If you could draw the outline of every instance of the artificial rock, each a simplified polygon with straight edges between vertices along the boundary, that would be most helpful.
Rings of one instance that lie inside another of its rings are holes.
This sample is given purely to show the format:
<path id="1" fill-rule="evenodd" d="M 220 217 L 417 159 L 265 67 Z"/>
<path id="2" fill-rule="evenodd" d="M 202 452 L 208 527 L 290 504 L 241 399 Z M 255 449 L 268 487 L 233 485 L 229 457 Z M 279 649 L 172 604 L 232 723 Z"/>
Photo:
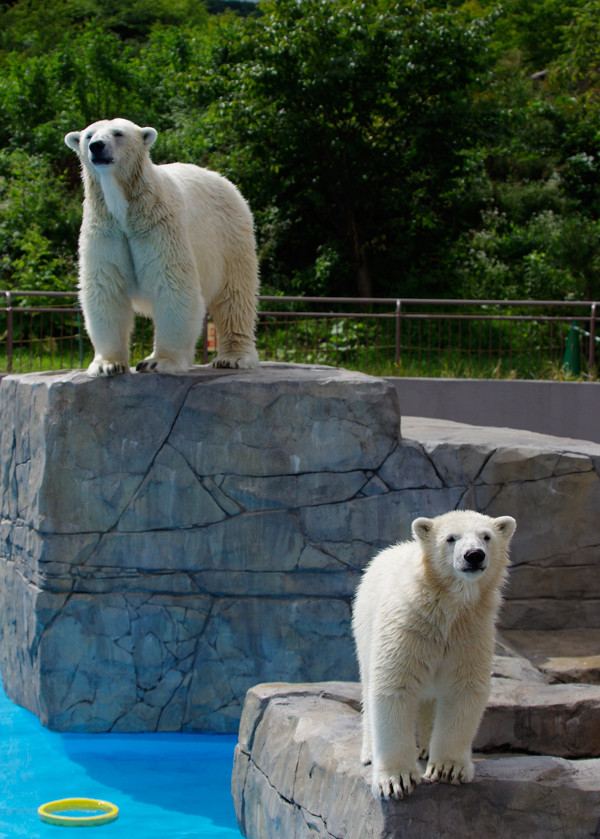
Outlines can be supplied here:
<path id="1" fill-rule="evenodd" d="M 555 756 L 580 754 L 582 738 L 596 730 L 595 745 L 598 750 L 597 722 L 600 697 L 599 687 L 584 688 L 593 707 L 587 720 L 579 728 L 576 708 L 570 715 L 571 723 L 557 731 L 555 714 L 546 695 L 538 702 L 540 686 L 512 680 L 509 690 L 503 680 L 494 680 L 490 705 L 476 741 L 475 778 L 472 784 L 457 786 L 446 784 L 421 784 L 412 795 L 401 801 L 374 798 L 370 785 L 371 767 L 360 764 L 360 685 L 342 683 L 257 685 L 249 691 L 244 707 L 234 761 L 232 789 L 240 831 L 248 839 L 401 839 L 426 839 L 449 836 L 479 836 L 511 839 L 515 836 L 543 839 L 553 836 L 580 839 L 596 835 L 600 821 L 600 759 Z M 551 731 L 554 752 L 538 754 L 484 753 L 501 742 L 530 752 L 546 748 Z M 577 695 L 581 686 L 560 686 Z M 513 738 L 520 731 L 520 743 Z"/>
<path id="2" fill-rule="evenodd" d="M 0 532 L 0 665 L 7 695 L 34 711 L 46 725 L 63 730 L 124 731 L 182 730 L 236 732 L 246 691 L 256 683 L 357 679 L 350 627 L 351 602 L 362 568 L 378 549 L 409 536 L 412 518 L 471 506 L 490 515 L 514 515 L 518 522 L 502 626 L 513 631 L 600 628 L 600 576 L 597 572 L 600 537 L 600 445 L 528 433 L 401 417 L 401 397 L 387 380 L 318 366 L 264 364 L 252 371 L 193 369 L 186 375 L 129 375 L 95 380 L 78 371 L 4 377 L 0 387 L 0 482 L 2 489 Z"/>

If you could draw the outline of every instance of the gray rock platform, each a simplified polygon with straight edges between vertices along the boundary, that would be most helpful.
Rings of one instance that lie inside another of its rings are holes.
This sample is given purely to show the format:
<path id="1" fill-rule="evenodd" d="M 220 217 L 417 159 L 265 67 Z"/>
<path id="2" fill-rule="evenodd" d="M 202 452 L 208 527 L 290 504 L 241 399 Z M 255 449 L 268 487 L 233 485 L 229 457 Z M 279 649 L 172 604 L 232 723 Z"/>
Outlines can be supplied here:
<path id="1" fill-rule="evenodd" d="M 562 683 L 579 682 L 591 684 L 600 684 L 600 630 L 587 628 L 578 629 L 537 631 L 533 630 L 520 630 L 506 631 L 503 636 L 515 649 L 533 663 L 546 677 L 550 683 Z"/>
<path id="2" fill-rule="evenodd" d="M 376 551 L 409 535 L 413 518 L 470 506 L 492 515 L 514 515 L 518 524 L 501 627 L 510 632 L 600 630 L 600 445 L 498 428 L 484 428 L 401 416 L 402 391 L 386 380 L 326 367 L 265 364 L 250 372 L 196 368 L 181 376 L 130 375 L 96 380 L 79 371 L 4 377 L 0 384 L 0 666 L 6 693 L 54 729 L 77 731 L 236 731 L 247 689 L 260 682 L 318 682 L 329 679 L 356 680 L 357 672 L 350 627 L 351 601 L 363 568 Z M 507 656 L 506 667 L 522 667 Z"/>
<path id="3" fill-rule="evenodd" d="M 450 836 L 513 837 L 579 839 L 598 835 L 600 824 L 600 759 L 588 757 L 560 757 L 543 751 L 550 746 L 556 755 L 599 755 L 598 714 L 600 707 L 600 686 L 547 686 L 495 678 L 491 702 L 476 742 L 476 774 L 474 783 L 458 787 L 442 784 L 422 785 L 408 798 L 398 802 L 373 798 L 370 788 L 370 768 L 360 765 L 360 685 L 344 683 L 298 684 L 262 684 L 249 691 L 244 707 L 234 762 L 232 789 L 240 830 L 249 839 L 390 839 L 396 837 L 427 839 Z M 501 741 L 515 749 L 541 750 L 542 755 L 483 753 L 498 746 Z"/>

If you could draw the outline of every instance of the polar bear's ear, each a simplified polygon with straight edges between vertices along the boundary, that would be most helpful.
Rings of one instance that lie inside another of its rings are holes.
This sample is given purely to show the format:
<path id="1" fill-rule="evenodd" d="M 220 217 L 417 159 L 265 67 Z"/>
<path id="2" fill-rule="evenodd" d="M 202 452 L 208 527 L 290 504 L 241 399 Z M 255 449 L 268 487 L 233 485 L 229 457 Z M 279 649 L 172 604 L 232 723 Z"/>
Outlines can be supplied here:
<path id="1" fill-rule="evenodd" d="M 414 520 L 412 524 L 412 532 L 415 539 L 422 541 L 427 541 L 433 533 L 434 525 L 433 520 L 422 517 Z"/>
<path id="2" fill-rule="evenodd" d="M 509 540 L 515 532 L 517 524 L 515 518 L 508 516 L 494 518 L 493 526 L 497 533 L 498 533 L 507 540 Z"/>
<path id="3" fill-rule="evenodd" d="M 153 145 L 157 138 L 157 132 L 154 128 L 150 127 L 141 128 L 141 133 L 142 139 L 145 145 L 149 147 Z"/>
<path id="4" fill-rule="evenodd" d="M 65 137 L 65 142 L 68 147 L 75 151 L 79 151 L 80 137 L 80 131 L 73 131 L 68 133 Z"/>

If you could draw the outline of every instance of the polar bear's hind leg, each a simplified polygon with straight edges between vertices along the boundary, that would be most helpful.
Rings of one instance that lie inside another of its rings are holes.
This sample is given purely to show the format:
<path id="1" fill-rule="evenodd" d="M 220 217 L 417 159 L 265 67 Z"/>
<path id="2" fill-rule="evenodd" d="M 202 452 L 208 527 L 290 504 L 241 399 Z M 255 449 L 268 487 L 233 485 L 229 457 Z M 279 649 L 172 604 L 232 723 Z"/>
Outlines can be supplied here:
<path id="1" fill-rule="evenodd" d="M 254 334 L 256 318 L 256 301 L 254 296 L 241 292 L 235 294 L 235 305 L 232 305 L 230 300 L 223 302 L 217 298 L 210 305 L 210 312 L 216 327 L 219 345 L 217 357 L 213 362 L 213 367 L 251 369 L 257 367 L 259 363 L 258 355 L 256 350 Z"/>

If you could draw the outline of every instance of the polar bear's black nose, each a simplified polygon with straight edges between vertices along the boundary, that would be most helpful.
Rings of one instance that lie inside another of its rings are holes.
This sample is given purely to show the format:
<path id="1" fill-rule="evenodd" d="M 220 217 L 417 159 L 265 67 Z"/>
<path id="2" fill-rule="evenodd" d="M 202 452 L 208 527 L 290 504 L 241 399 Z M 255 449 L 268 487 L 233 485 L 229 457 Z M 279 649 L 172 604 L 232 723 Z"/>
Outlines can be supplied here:
<path id="1" fill-rule="evenodd" d="M 485 552 L 480 549 L 473 549 L 465 552 L 464 558 L 467 562 L 472 568 L 479 568 L 483 563 L 485 559 Z"/>
<path id="2" fill-rule="evenodd" d="M 102 141 L 93 141 L 89 146 L 90 151 L 94 154 L 99 154 L 103 151 L 105 147 L 105 143 Z"/>

